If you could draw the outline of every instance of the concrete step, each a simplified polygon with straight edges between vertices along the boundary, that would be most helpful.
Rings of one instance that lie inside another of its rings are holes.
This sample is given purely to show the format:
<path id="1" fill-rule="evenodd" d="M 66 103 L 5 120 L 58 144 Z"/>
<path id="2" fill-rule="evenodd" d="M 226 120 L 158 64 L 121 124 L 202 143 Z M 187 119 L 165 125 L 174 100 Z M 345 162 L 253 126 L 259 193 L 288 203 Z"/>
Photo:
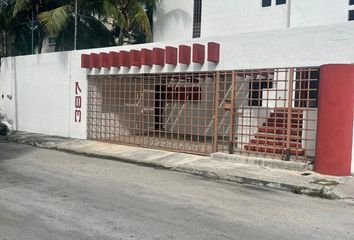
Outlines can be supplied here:
<path id="1" fill-rule="evenodd" d="M 286 153 L 286 149 L 281 147 L 277 147 L 265 145 L 247 144 L 246 146 L 245 144 L 245 149 L 249 151 L 261 152 L 266 153 L 280 154 L 284 154 Z M 303 156 L 304 154 L 304 149 L 293 148 L 289 150 L 291 155 L 299 156 Z"/>

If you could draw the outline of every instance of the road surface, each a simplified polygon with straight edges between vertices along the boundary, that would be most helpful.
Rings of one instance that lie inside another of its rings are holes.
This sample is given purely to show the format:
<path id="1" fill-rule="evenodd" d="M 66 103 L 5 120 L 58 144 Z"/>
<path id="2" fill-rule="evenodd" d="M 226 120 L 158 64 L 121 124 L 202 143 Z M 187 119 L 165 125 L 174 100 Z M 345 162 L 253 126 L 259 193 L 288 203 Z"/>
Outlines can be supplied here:
<path id="1" fill-rule="evenodd" d="M 41 149 L 14 143 L 0 143 L 0 240 L 74 239 L 116 239 L 133 240 L 137 239 L 186 240 L 206 239 L 210 240 L 223 239 L 267 240 L 304 239 L 354 239 L 354 204 L 341 201 L 331 201 L 225 182 L 212 180 L 185 174 L 113 161 L 68 154 L 61 152 Z"/>

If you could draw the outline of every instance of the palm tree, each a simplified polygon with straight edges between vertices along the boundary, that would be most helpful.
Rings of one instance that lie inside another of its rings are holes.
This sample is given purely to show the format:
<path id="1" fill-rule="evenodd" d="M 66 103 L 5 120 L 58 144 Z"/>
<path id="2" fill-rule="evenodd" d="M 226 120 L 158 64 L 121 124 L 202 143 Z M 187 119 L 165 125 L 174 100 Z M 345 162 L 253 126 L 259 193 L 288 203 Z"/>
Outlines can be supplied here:
<path id="1" fill-rule="evenodd" d="M 152 42 L 152 29 L 151 25 L 152 19 L 152 11 L 155 7 L 157 3 L 160 3 L 160 0 L 111 0 L 107 1 L 105 9 L 107 15 L 113 19 L 113 23 L 118 40 L 118 45 L 137 43 L 140 43 L 142 39 L 145 42 Z"/>
<path id="2" fill-rule="evenodd" d="M 160 0 L 78 0 L 78 5 L 77 26 L 78 31 L 77 38 L 77 49 L 92 48 L 146 42 L 152 41 L 152 29 L 150 24 L 152 17 L 152 10 Z M 56 50 L 72 50 L 74 45 L 75 19 L 75 0 L 6 0 L 7 4 L 0 5 L 0 28 L 9 33 L 12 44 L 13 55 L 24 54 L 28 54 L 32 52 L 32 44 L 37 52 L 41 52 L 43 41 L 49 37 L 56 37 Z"/>
<path id="3" fill-rule="evenodd" d="M 78 34 L 77 43 L 78 49 L 100 47 L 146 42 L 152 41 L 152 29 L 150 23 L 151 15 L 151 11 L 160 0 L 85 0 L 87 1 L 78 0 L 78 8 L 79 10 L 77 18 L 78 26 Z M 57 50 L 67 50 L 72 49 L 74 38 L 74 26 L 75 14 L 74 1 L 69 1 L 67 4 L 59 6 L 49 11 L 42 12 L 39 16 L 39 20 L 48 34 L 58 36 L 57 41 Z"/>
<path id="4" fill-rule="evenodd" d="M 2 32 L 2 39 L 3 43 L 5 42 L 6 55 L 11 55 L 30 54 L 32 51 L 34 46 L 38 45 L 38 37 L 33 39 L 33 45 L 32 42 L 32 36 L 35 34 L 39 35 L 39 29 L 35 27 L 36 23 L 31 20 L 31 12 L 28 8 L 19 14 L 14 15 L 14 10 L 16 7 L 17 2 L 14 0 L 1 0 L 0 5 L 0 28 Z"/>
<path id="5" fill-rule="evenodd" d="M 13 15 L 16 16 L 28 11 L 31 5 L 35 5 L 35 18 L 40 23 L 38 27 L 43 34 L 40 34 L 41 44 L 45 38 L 52 37 L 56 37 L 56 50 L 72 50 L 74 45 L 74 24 L 75 16 L 74 7 L 75 1 L 71 0 L 31 0 L 31 3 L 25 0 L 16 0 Z M 86 1 L 80 0 L 79 3 L 80 14 L 78 16 L 78 25 L 81 33 L 77 38 L 79 49 L 111 46 L 114 45 L 114 40 L 113 35 L 105 26 L 103 22 L 94 15 L 97 12 L 93 3 L 95 1 Z"/>
<path id="6" fill-rule="evenodd" d="M 0 0 L 0 33 L 1 53 L 0 57 L 9 55 L 8 54 L 8 38 L 10 27 L 10 21 L 12 14 L 12 9 L 9 3 L 2 0 Z"/>

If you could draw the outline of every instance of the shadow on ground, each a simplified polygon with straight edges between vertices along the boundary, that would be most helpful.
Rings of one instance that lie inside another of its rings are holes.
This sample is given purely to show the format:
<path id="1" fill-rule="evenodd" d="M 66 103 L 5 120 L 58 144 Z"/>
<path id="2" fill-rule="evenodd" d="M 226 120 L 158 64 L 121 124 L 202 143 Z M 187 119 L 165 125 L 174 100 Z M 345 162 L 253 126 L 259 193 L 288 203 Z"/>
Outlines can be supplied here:
<path id="1" fill-rule="evenodd" d="M 17 158 L 29 152 L 33 151 L 33 147 L 21 144 L 17 144 L 9 142 L 4 138 L 0 138 L 0 164 L 1 162 L 1 161 L 13 159 Z"/>

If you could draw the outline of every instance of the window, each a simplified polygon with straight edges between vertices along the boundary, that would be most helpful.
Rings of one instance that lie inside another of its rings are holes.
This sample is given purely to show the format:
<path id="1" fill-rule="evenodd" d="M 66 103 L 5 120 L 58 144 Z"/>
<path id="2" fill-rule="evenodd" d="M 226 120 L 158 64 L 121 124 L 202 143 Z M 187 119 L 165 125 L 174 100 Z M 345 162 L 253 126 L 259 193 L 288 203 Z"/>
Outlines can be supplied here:
<path id="1" fill-rule="evenodd" d="M 194 0 L 194 7 L 193 24 L 193 38 L 200 38 L 201 34 L 201 20 L 202 4 L 202 0 Z"/>
<path id="2" fill-rule="evenodd" d="M 276 0 L 276 5 L 281 5 L 286 4 L 287 1 L 285 0 Z"/>
<path id="3" fill-rule="evenodd" d="M 262 0 L 262 7 L 267 7 L 271 6 L 272 0 Z"/>
<path id="4" fill-rule="evenodd" d="M 349 5 L 354 5 L 354 0 L 349 0 Z"/>
<path id="5" fill-rule="evenodd" d="M 56 44 L 56 37 L 49 37 L 48 40 L 48 45 L 51 46 L 55 46 Z"/>
<path id="6" fill-rule="evenodd" d="M 348 22 L 349 21 L 354 21 L 354 10 L 349 10 Z"/>
<path id="7" fill-rule="evenodd" d="M 269 73 L 261 73 L 263 74 L 256 75 L 250 78 L 249 81 L 249 91 L 250 89 L 249 98 L 249 106 L 262 106 L 263 102 L 263 89 L 268 89 L 268 90 L 273 88 L 273 76 L 268 74 Z"/>

